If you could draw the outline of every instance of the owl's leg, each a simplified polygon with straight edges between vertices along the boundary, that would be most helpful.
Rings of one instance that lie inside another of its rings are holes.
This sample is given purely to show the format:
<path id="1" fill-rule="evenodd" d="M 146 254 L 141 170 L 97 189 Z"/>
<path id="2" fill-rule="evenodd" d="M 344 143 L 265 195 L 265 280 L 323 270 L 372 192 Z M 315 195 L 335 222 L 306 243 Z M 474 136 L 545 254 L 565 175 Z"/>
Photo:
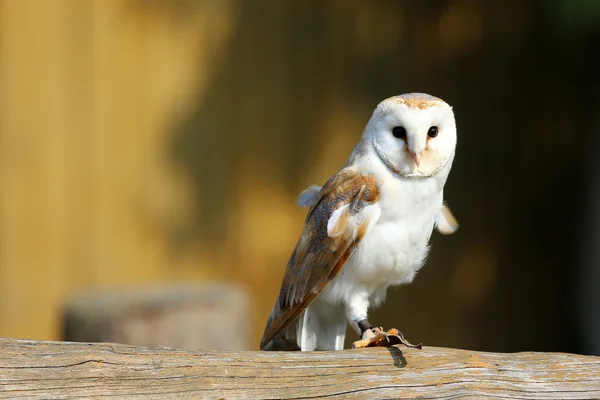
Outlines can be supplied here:
<path id="1" fill-rule="evenodd" d="M 298 346 L 302 351 L 323 350 L 343 350 L 344 340 L 347 326 L 341 304 L 329 304 L 318 298 L 306 308 L 303 314 L 298 321 L 298 327 L 297 334 Z"/>
<path id="2" fill-rule="evenodd" d="M 356 323 L 360 331 L 362 339 L 354 342 L 353 344 L 353 348 L 359 348 L 381 346 L 387 347 L 391 346 L 390 341 L 386 333 L 380 328 L 373 327 L 371 323 L 366 319 L 366 318 Z"/>
<path id="3" fill-rule="evenodd" d="M 354 348 L 360 348 L 378 346 L 390 346 L 389 342 L 387 339 L 386 335 L 377 328 L 374 328 L 367 319 L 358 322 L 358 325 L 361 331 L 361 335 L 362 339 L 354 342 L 352 346 Z"/>
<path id="4" fill-rule="evenodd" d="M 362 340 L 353 343 L 353 348 L 366 347 L 376 345 L 373 343 L 381 343 L 385 342 L 385 336 L 375 333 L 372 326 L 367 319 L 367 313 L 370 305 L 369 294 L 365 291 L 360 291 L 355 288 L 355 291 L 345 304 L 345 312 L 349 323 L 355 331 L 362 336 Z"/>
<path id="5" fill-rule="evenodd" d="M 345 308 L 346 316 L 351 326 L 361 335 L 362 339 L 353 343 L 353 348 L 357 348 L 377 346 L 390 346 L 390 344 L 385 333 L 378 328 L 374 328 L 367 319 L 367 312 L 370 305 L 370 297 L 367 291 L 362 291 L 356 290 L 345 304 Z"/>
<path id="6" fill-rule="evenodd" d="M 386 332 L 381 328 L 374 328 L 367 318 L 367 312 L 370 305 L 370 297 L 367 291 L 356 290 L 345 304 L 345 309 L 346 317 L 351 326 L 361 335 L 362 339 L 353 343 L 353 348 L 359 348 L 379 346 L 383 346 L 388 347 L 397 344 L 403 344 L 409 347 L 422 348 L 421 344 L 417 345 L 413 345 L 407 341 L 399 330 L 395 329 L 391 329 Z"/>

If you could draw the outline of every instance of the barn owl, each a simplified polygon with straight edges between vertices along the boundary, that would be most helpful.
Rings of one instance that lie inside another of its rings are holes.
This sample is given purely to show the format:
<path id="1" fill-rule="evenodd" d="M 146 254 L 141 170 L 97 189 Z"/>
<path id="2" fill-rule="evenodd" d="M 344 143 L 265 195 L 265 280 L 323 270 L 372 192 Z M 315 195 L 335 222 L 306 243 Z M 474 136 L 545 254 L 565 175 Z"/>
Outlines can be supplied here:
<path id="1" fill-rule="evenodd" d="M 454 115 L 451 107 L 440 99 L 426 94 L 412 93 L 389 98 L 378 104 L 366 126 L 359 142 L 352 152 L 346 164 L 321 187 L 312 185 L 298 197 L 298 204 L 309 208 L 304 229 L 288 263 L 278 297 L 268 320 L 260 345 L 262 350 L 343 350 L 347 324 L 351 326 L 362 339 L 355 341 L 353 347 L 362 347 L 391 344 L 390 335 L 400 338 L 402 343 L 410 345 L 396 329 L 384 331 L 371 325 L 367 318 L 369 308 L 380 305 L 385 299 L 388 286 L 411 283 L 427 257 L 429 239 L 435 226 L 443 234 L 453 233 L 459 225 L 443 200 L 443 189 L 453 162 L 457 137 Z"/>

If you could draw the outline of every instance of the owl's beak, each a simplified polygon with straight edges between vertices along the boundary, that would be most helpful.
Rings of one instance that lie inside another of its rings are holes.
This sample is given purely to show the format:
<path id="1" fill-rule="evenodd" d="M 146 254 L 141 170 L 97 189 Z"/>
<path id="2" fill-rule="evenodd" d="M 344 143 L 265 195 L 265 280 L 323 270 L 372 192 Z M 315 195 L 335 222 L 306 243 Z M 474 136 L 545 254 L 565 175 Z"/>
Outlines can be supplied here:
<path id="1" fill-rule="evenodd" d="M 411 156 L 415 163 L 417 167 L 419 167 L 422 153 L 411 153 Z"/>

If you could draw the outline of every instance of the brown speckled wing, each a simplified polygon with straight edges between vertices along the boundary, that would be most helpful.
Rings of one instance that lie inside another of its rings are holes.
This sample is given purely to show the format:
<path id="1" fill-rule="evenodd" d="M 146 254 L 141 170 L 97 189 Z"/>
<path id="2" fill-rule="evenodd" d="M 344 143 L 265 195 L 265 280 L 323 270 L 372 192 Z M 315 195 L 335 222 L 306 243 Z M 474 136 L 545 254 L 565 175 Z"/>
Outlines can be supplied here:
<path id="1" fill-rule="evenodd" d="M 368 217 L 362 218 L 361 212 L 365 206 L 375 203 L 379 197 L 375 179 L 371 176 L 359 175 L 355 168 L 348 167 L 335 174 L 323 187 L 309 210 L 305 223 L 305 228 L 288 263 L 278 298 L 267 323 L 260 346 L 261 349 L 270 349 L 268 345 L 270 341 L 283 334 L 288 326 L 293 323 L 314 299 L 337 274 L 351 255 L 357 244 L 365 234 L 370 221 Z M 342 234 L 332 236 L 328 235 L 328 222 L 334 211 L 348 204 L 347 215 L 341 216 L 334 228 Z M 353 222 L 352 226 L 345 226 L 349 221 Z"/>

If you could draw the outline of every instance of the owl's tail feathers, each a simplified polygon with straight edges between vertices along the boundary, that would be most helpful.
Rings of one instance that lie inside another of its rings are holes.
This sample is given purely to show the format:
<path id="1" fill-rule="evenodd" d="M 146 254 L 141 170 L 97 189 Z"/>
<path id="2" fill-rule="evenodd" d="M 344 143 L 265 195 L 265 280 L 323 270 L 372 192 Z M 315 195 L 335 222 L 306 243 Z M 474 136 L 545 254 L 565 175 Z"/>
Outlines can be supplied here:
<path id="1" fill-rule="evenodd" d="M 289 325 L 284 331 L 277 335 L 267 342 L 265 342 L 265 337 L 261 340 L 260 349 L 266 351 L 296 351 L 300 349 L 297 343 L 296 336 L 297 327 L 297 321 Z M 275 308 L 274 308 L 271 314 L 267 323 L 267 328 L 274 318 Z"/>
<path id="2" fill-rule="evenodd" d="M 266 351 L 295 351 L 300 350 L 304 351 L 323 350 L 342 350 L 344 346 L 344 342 L 347 325 L 345 314 L 342 304 L 334 305 L 323 303 L 317 299 L 306 308 L 295 322 L 291 324 L 283 331 L 267 342 L 263 339 L 260 345 L 260 349 Z M 269 318 L 267 325 L 268 327 L 273 317 L 274 310 Z"/>
<path id="3" fill-rule="evenodd" d="M 295 334 L 296 328 L 296 323 L 294 323 L 289 327 L 282 333 L 276 336 L 269 342 L 261 345 L 261 350 L 268 351 L 296 351 L 300 350 L 300 349 L 297 343 Z M 290 338 L 288 332 L 290 332 L 293 331 L 293 338 Z"/>

